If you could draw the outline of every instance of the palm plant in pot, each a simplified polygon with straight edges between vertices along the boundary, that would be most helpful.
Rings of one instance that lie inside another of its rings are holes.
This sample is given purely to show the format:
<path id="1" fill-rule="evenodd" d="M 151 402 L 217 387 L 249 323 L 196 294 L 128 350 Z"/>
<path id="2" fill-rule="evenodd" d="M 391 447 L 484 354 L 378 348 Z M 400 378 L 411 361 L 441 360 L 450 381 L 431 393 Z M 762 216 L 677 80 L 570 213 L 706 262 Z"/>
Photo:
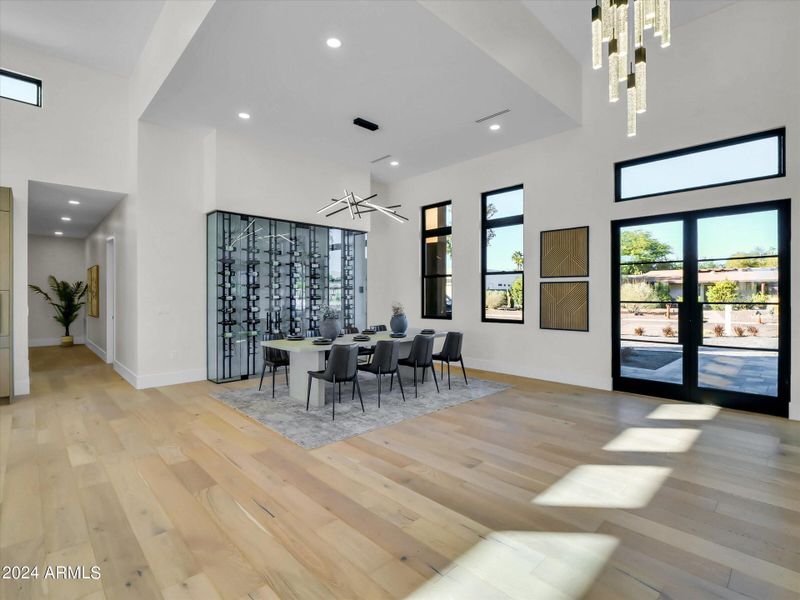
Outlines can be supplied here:
<path id="1" fill-rule="evenodd" d="M 56 314 L 52 317 L 65 328 L 65 334 L 61 338 L 61 346 L 66 347 L 72 346 L 74 341 L 70 333 L 70 326 L 78 317 L 81 308 L 85 303 L 84 299 L 88 290 L 87 284 L 80 281 L 71 284 L 65 281 L 59 281 L 51 274 L 48 278 L 48 282 L 53 294 L 53 297 L 36 285 L 29 284 L 29 288 L 43 297 L 46 302 L 52 306 Z"/>
<path id="2" fill-rule="evenodd" d="M 339 320 L 339 314 L 334 308 L 327 305 L 323 305 L 320 310 L 320 323 L 319 328 L 320 336 L 328 339 L 335 340 L 341 332 L 341 326 Z"/>

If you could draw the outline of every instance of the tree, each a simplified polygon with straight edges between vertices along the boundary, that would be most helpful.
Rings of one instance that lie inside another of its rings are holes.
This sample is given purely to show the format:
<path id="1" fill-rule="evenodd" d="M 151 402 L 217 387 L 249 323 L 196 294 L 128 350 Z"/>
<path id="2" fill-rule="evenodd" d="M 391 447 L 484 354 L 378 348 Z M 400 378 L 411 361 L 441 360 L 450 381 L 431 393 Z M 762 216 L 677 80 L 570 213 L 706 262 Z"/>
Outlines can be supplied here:
<path id="1" fill-rule="evenodd" d="M 492 203 L 488 203 L 486 207 L 486 213 L 485 217 L 487 221 L 492 218 L 498 211 L 497 207 Z M 486 246 L 490 245 L 492 239 L 495 237 L 496 233 L 491 229 L 486 230 Z"/>
<path id="2" fill-rule="evenodd" d="M 730 304 L 735 302 L 739 298 L 737 282 L 724 279 L 715 283 L 706 290 L 706 301 L 714 303 L 723 303 Z M 721 309 L 721 305 L 717 305 L 713 308 Z"/>
<path id="3" fill-rule="evenodd" d="M 620 299 L 623 303 L 623 307 L 630 312 L 634 314 L 640 314 L 642 309 L 641 303 L 647 302 L 652 300 L 653 290 L 651 286 L 645 282 L 625 282 L 620 287 Z"/>
<path id="4" fill-rule="evenodd" d="M 760 247 L 757 247 L 750 251 L 738 252 L 732 255 L 725 263 L 725 268 L 732 269 L 767 267 L 778 267 L 777 257 L 773 256 L 767 257 L 763 255 L 776 255 L 778 251 L 774 248 L 765 249 Z"/>
<path id="5" fill-rule="evenodd" d="M 44 298 L 47 303 L 51 305 L 56 313 L 53 318 L 65 328 L 65 338 L 70 336 L 70 326 L 78 317 L 80 309 L 85 303 L 84 298 L 88 290 L 87 284 L 83 282 L 76 282 L 72 285 L 65 281 L 59 281 L 51 274 L 48 278 L 49 285 L 55 296 L 55 299 L 37 285 L 29 284 L 30 289 Z"/>
<path id="6" fill-rule="evenodd" d="M 643 263 L 667 260 L 672 251 L 671 246 L 658 240 L 650 232 L 642 230 L 623 231 L 620 238 L 621 255 L 634 262 Z M 650 269 L 647 264 L 634 264 L 632 265 L 621 265 L 622 274 L 641 274 Z"/>
<path id="7" fill-rule="evenodd" d="M 512 284 L 509 292 L 512 302 L 512 306 L 515 308 L 523 308 L 523 281 L 522 277 L 517 277 Z"/>
<path id="8" fill-rule="evenodd" d="M 511 258 L 515 264 L 517 271 L 522 271 L 524 263 L 524 257 L 522 252 L 518 250 L 513 253 Z"/>

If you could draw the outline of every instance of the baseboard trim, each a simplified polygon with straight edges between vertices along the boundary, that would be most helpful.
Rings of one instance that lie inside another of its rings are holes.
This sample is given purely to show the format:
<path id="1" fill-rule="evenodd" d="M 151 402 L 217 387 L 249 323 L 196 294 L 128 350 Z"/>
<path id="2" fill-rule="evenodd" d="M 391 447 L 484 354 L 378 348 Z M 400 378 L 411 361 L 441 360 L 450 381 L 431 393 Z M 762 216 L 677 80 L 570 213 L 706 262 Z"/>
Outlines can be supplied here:
<path id="1" fill-rule="evenodd" d="M 120 362 L 115 360 L 113 363 L 113 367 L 115 371 L 133 387 L 138 390 L 137 382 L 138 378 L 136 374 L 131 370 Z"/>
<path id="2" fill-rule="evenodd" d="M 551 382 L 578 386 L 601 390 L 612 390 L 612 378 L 582 377 L 572 374 L 561 377 L 550 372 L 541 372 L 522 365 L 509 364 L 492 360 L 478 359 L 464 357 L 465 367 L 499 373 Z"/>
<path id="3" fill-rule="evenodd" d="M 107 362 L 107 356 L 105 350 L 101 348 L 96 344 L 87 338 L 84 344 L 91 350 L 99 357 L 104 361 L 102 362 Z"/>
<path id="4" fill-rule="evenodd" d="M 28 346 L 31 347 L 39 347 L 60 346 L 61 342 L 61 338 L 39 338 L 35 339 L 29 339 Z M 86 339 L 82 336 L 74 337 L 74 345 L 82 345 L 86 343 Z"/>
<path id="5" fill-rule="evenodd" d="M 138 376 L 138 384 L 137 389 L 160 387 L 179 384 L 205 380 L 207 377 L 206 369 L 193 369 L 175 372 L 151 374 Z"/>

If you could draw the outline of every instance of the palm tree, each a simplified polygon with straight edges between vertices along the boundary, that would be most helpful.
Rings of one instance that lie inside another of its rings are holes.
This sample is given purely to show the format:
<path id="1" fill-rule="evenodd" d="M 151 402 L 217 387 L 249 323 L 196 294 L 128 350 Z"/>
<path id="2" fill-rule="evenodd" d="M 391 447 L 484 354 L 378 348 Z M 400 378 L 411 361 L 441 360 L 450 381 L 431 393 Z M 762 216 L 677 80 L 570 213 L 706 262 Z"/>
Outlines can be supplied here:
<path id="1" fill-rule="evenodd" d="M 515 251 L 512 255 L 512 260 L 515 264 L 518 271 L 520 271 L 523 269 L 524 259 L 522 251 Z"/>
<path id="2" fill-rule="evenodd" d="M 88 288 L 87 284 L 81 281 L 70 284 L 65 281 L 59 281 L 51 274 L 48 278 L 48 282 L 56 300 L 38 286 L 30 284 L 30 289 L 39 294 L 53 307 L 56 314 L 52 317 L 65 328 L 65 338 L 70 336 L 69 326 L 78 318 L 79 310 L 85 303 L 85 298 Z"/>

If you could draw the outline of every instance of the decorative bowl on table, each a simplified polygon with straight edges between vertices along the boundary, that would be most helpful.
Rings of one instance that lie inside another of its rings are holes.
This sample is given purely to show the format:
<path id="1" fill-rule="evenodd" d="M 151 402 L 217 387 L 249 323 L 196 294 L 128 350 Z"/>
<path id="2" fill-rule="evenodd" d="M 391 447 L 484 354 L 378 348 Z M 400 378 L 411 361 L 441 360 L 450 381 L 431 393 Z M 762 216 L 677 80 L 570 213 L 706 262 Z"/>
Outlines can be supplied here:
<path id="1" fill-rule="evenodd" d="M 328 345 L 332 344 L 332 340 L 328 338 L 316 338 L 311 342 L 315 345 Z"/>
<path id="2" fill-rule="evenodd" d="M 359 335 L 355 335 L 352 339 L 357 342 L 362 342 L 369 341 L 370 337 L 366 335 L 360 334 Z"/>
<path id="3" fill-rule="evenodd" d="M 286 337 L 287 342 L 288 341 L 302 341 L 306 339 L 304 336 L 300 335 L 290 335 Z"/>
<path id="4" fill-rule="evenodd" d="M 435 334 L 435 330 L 434 329 L 426 328 L 427 329 L 422 329 L 420 333 L 424 335 L 430 335 Z"/>
<path id="5" fill-rule="evenodd" d="M 361 333 L 365 335 L 372 335 L 376 333 L 377 332 L 373 329 L 369 328 L 368 329 L 364 329 Z"/>

